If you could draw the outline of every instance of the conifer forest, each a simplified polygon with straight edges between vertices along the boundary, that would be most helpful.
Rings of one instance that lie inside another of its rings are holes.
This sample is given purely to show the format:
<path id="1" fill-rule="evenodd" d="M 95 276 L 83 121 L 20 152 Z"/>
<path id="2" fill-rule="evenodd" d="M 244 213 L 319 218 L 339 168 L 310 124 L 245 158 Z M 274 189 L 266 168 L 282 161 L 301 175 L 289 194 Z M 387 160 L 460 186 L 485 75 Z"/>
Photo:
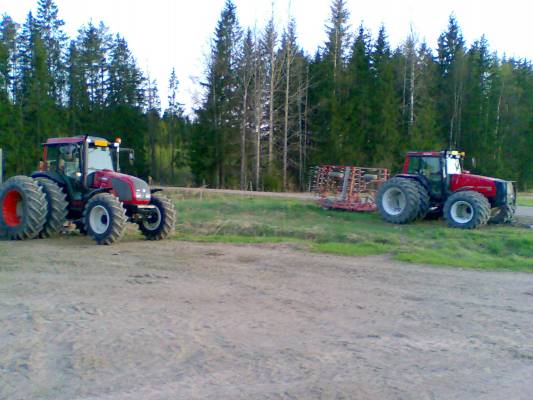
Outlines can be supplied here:
<path id="1" fill-rule="evenodd" d="M 158 83 L 141 70 L 125 38 L 103 23 L 86 23 L 73 38 L 66 35 L 58 7 L 53 0 L 38 0 L 35 13 L 29 12 L 25 21 L 14 21 L 7 13 L 0 17 L 0 146 L 4 151 L 7 175 L 26 174 L 34 170 L 41 156 L 41 144 L 49 137 L 89 134 L 112 139 L 119 135 L 126 146 L 136 149 L 135 163 L 128 172 L 163 184 L 258 190 L 306 190 L 312 166 L 323 164 L 385 167 L 398 171 L 406 151 L 456 149 L 466 152 L 465 167 L 473 172 L 518 181 L 521 190 L 533 187 L 533 66 L 531 60 L 507 57 L 492 50 L 485 37 L 464 39 L 459 21 L 451 14 L 447 29 L 427 44 L 413 31 L 395 48 L 389 42 L 386 25 L 373 34 L 363 24 L 353 24 L 365 16 L 351 16 L 344 0 L 331 0 L 330 14 L 324 26 L 326 40 L 312 55 L 305 52 L 299 44 L 296 19 L 289 19 L 287 26 L 276 26 L 274 16 L 265 15 L 264 27 L 256 30 L 239 25 L 238 12 L 232 0 L 227 0 L 212 34 L 210 53 L 201 72 L 202 99 L 189 114 L 177 100 L 181 89 L 175 71 L 169 71 L 167 106 L 162 110 Z"/>

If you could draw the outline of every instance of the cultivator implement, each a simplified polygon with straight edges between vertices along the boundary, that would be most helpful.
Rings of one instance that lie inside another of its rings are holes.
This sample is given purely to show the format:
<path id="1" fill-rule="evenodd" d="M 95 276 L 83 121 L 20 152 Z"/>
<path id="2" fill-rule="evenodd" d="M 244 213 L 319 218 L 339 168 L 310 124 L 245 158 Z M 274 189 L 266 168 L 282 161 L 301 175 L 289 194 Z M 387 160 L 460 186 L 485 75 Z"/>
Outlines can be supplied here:
<path id="1" fill-rule="evenodd" d="M 360 212 L 368 212 L 377 210 L 376 199 L 376 195 L 380 185 L 389 179 L 389 170 L 382 168 L 372 168 L 349 166 L 333 166 L 327 165 L 315 167 L 312 182 L 312 191 L 316 196 L 318 204 L 327 209 L 341 209 Z"/>

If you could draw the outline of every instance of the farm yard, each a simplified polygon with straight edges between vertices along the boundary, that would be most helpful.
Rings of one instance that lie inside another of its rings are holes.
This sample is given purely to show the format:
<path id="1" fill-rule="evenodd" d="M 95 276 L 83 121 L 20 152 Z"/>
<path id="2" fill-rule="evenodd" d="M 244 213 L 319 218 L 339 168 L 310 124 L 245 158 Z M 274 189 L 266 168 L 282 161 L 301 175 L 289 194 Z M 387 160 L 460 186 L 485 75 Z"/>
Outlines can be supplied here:
<path id="1" fill-rule="evenodd" d="M 173 191 L 179 215 L 175 240 L 148 242 L 131 226 L 124 241 L 113 246 L 99 246 L 73 231 L 52 239 L 17 242 L 0 241 L 0 399 L 133 399 L 248 398 L 469 399 L 529 399 L 533 388 L 533 235 L 530 230 L 507 226 L 485 228 L 471 232 L 448 229 L 442 221 L 427 221 L 400 227 L 383 223 L 377 215 L 326 211 L 302 199 L 237 196 L 214 193 Z"/>

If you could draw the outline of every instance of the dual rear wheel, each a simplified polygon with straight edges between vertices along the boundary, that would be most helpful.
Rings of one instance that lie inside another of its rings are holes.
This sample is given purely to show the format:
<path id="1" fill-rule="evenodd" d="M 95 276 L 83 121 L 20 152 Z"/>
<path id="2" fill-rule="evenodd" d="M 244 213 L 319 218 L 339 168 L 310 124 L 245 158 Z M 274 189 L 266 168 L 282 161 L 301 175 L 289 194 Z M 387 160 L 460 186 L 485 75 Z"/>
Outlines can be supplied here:
<path id="1" fill-rule="evenodd" d="M 415 180 L 402 178 L 393 178 L 381 185 L 378 192 L 377 199 L 377 203 L 378 209 L 382 217 L 388 222 L 396 224 L 406 224 L 425 217 L 429 210 L 429 195 L 423 186 Z"/>

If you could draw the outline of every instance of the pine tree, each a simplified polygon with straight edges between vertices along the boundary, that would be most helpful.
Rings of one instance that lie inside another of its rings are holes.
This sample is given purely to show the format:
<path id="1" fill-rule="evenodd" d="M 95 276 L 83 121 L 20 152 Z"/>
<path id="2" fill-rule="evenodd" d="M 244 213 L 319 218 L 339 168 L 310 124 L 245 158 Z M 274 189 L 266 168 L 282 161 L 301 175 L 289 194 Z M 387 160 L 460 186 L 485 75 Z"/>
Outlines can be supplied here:
<path id="1" fill-rule="evenodd" d="M 237 68 L 238 62 L 238 48 L 241 32 L 237 19 L 235 6 L 231 0 L 227 0 L 216 28 L 208 69 L 206 87 L 206 95 L 203 107 L 199 114 L 199 122 L 205 133 L 202 141 L 197 141 L 199 148 L 194 152 L 195 158 L 210 152 L 214 156 L 212 162 L 194 164 L 198 168 L 214 168 L 214 175 L 208 180 L 218 187 L 225 187 L 229 180 L 234 177 L 230 172 L 233 166 L 232 151 L 239 142 L 234 133 L 239 131 L 239 122 L 238 118 L 240 105 L 240 100 L 238 94 Z M 206 179 L 207 171 L 201 174 Z"/>
<path id="2" fill-rule="evenodd" d="M 343 149 L 343 153 L 340 159 L 345 163 L 352 163 L 356 162 L 363 166 L 371 160 L 371 150 L 374 146 L 372 137 L 370 133 L 372 128 L 371 123 L 371 106 L 369 101 L 372 93 L 372 76 L 370 67 L 371 61 L 371 39 L 365 28 L 361 25 L 358 30 L 358 34 L 353 44 L 348 67 L 348 73 L 349 79 L 347 80 L 348 88 L 347 99 L 343 104 L 342 111 L 347 117 L 347 121 L 349 128 Z M 329 163 L 336 163 L 336 160 L 330 160 Z"/>
<path id="3" fill-rule="evenodd" d="M 370 160 L 371 162 L 393 167 L 396 161 L 394 155 L 398 153 L 397 147 L 401 142 L 401 137 L 399 133 L 399 115 L 400 103 L 395 88 L 395 81 L 390 47 L 388 43 L 384 25 L 379 30 L 378 37 L 373 51 L 371 55 L 372 89 L 373 88 L 370 100 L 372 109 L 371 114 L 372 130 L 369 132 L 372 137 L 367 138 L 368 146 L 366 147 L 371 155 Z"/>
<path id="4" fill-rule="evenodd" d="M 464 90 L 465 68 L 465 48 L 464 41 L 461 30 L 455 17 L 452 14 L 449 19 L 448 30 L 440 35 L 438 42 L 438 47 L 437 51 L 440 70 L 440 88 L 441 94 L 439 104 L 439 109 L 441 113 L 441 131 L 443 136 L 448 138 L 448 142 L 451 147 L 456 147 L 461 138 L 462 111 Z"/>
<path id="5" fill-rule="evenodd" d="M 323 79 L 323 104 L 327 109 L 327 114 L 323 134 L 327 136 L 327 142 L 331 152 L 331 157 L 342 163 L 345 144 L 349 129 L 345 122 L 345 118 L 342 105 L 347 99 L 346 63 L 350 42 L 349 26 L 348 22 L 349 16 L 345 0 L 333 0 L 331 7 L 331 13 L 329 23 L 326 28 L 326 32 L 328 37 L 322 58 L 326 74 Z"/>
<path id="6" fill-rule="evenodd" d="M 280 72 L 281 68 L 280 61 L 277 54 L 278 38 L 274 21 L 273 7 L 271 17 L 266 26 L 263 41 L 264 52 L 267 54 L 265 69 L 268 77 L 267 83 L 268 97 L 268 141 L 268 172 L 271 180 L 274 169 L 274 159 L 275 127 L 277 116 L 275 104 L 276 96 L 280 83 L 281 77 Z"/>
<path id="7" fill-rule="evenodd" d="M 64 97 L 66 81 L 65 60 L 65 53 L 67 41 L 67 37 L 62 28 L 65 22 L 58 17 L 59 11 L 56 3 L 52 0 L 38 0 L 38 9 L 35 21 L 36 28 L 40 34 L 46 54 L 46 62 L 50 73 L 49 94 L 58 106 L 64 103 Z"/>

